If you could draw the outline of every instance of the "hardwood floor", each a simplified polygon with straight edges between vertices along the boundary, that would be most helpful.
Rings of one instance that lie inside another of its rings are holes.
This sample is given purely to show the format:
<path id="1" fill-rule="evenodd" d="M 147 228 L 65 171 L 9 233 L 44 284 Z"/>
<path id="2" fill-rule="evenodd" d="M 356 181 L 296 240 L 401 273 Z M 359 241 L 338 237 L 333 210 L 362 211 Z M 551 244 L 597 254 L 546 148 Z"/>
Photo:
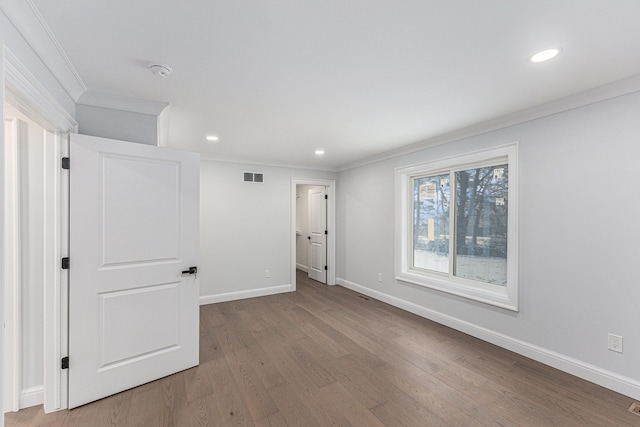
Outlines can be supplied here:
<path id="1" fill-rule="evenodd" d="M 201 307 L 200 366 L 72 410 L 44 415 L 41 405 L 5 415 L 6 426 L 331 426 L 640 426 L 640 417 L 627 411 L 632 399 L 603 388 L 422 318 L 340 287 L 328 287 L 309 280 L 298 271 L 298 292 L 210 305 Z"/>

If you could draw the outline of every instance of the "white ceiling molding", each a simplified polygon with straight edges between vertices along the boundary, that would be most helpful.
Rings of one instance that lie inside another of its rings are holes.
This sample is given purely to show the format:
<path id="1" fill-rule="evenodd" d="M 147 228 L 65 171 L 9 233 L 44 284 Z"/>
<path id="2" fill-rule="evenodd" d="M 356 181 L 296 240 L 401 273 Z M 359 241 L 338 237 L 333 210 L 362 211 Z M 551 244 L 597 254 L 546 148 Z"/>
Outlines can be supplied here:
<path id="1" fill-rule="evenodd" d="M 421 141 L 341 166 L 337 169 L 340 172 L 412 153 L 429 148 L 516 125 L 592 104 L 636 92 L 640 92 L 640 74 L 581 92 L 543 104 L 490 120 L 476 124 L 451 132 Z"/>
<path id="2" fill-rule="evenodd" d="M 28 70 L 9 49 L 4 47 L 6 98 L 7 102 L 24 114 L 32 118 L 35 122 L 46 130 L 57 131 L 67 131 L 72 132 L 77 131 L 78 125 L 74 119 L 53 97 Z"/>
<path id="3" fill-rule="evenodd" d="M 0 8 L 51 72 L 71 98 L 76 102 L 87 88 L 69 59 L 38 11 L 30 0 L 0 0 Z"/>
<path id="4" fill-rule="evenodd" d="M 78 104 L 97 107 L 114 109 L 124 111 L 151 115 L 158 116 L 170 103 L 134 98 L 120 95 L 88 90 L 82 94 L 77 102 Z"/>

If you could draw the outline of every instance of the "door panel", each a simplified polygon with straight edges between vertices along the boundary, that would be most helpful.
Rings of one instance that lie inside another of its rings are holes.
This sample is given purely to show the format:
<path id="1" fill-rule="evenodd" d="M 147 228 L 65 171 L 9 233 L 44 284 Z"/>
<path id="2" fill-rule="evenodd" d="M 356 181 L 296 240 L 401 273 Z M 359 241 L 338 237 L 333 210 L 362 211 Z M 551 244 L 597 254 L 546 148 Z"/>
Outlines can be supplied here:
<path id="1" fill-rule="evenodd" d="M 123 263 L 168 262 L 176 262 L 179 258 L 180 220 L 180 198 L 179 163 L 172 161 L 147 160 L 133 159 L 121 156 L 104 155 L 100 164 L 103 199 L 101 209 L 104 216 L 101 224 L 102 246 L 102 267 L 119 265 Z M 147 187 L 151 183 L 159 189 L 151 195 Z M 130 239 L 134 232 L 137 239 Z"/>
<path id="2" fill-rule="evenodd" d="M 310 236 L 308 277 L 312 279 L 326 284 L 327 280 L 327 271 L 325 267 L 327 264 L 326 248 L 327 238 L 327 226 L 326 191 L 325 187 L 318 188 L 309 190 L 309 226 Z"/>
<path id="3" fill-rule="evenodd" d="M 191 367 L 198 364 L 199 288 L 195 275 L 181 275 L 182 271 L 198 264 L 199 204 L 199 160 L 196 154 L 132 143 L 72 134 L 70 149 L 70 196 L 69 345 L 69 408 L 75 407 Z"/>
<path id="4" fill-rule="evenodd" d="M 177 302 L 180 296 L 179 288 L 180 282 L 175 283 L 106 293 L 99 295 L 99 301 L 101 325 L 99 325 L 101 349 L 101 369 L 114 364 L 132 360 L 141 355 L 148 357 L 158 352 L 177 349 L 179 345 L 179 308 Z M 133 323 L 126 323 L 129 319 L 121 314 L 134 311 L 137 317 Z M 162 334 L 154 333 L 158 329 L 163 330 Z"/>

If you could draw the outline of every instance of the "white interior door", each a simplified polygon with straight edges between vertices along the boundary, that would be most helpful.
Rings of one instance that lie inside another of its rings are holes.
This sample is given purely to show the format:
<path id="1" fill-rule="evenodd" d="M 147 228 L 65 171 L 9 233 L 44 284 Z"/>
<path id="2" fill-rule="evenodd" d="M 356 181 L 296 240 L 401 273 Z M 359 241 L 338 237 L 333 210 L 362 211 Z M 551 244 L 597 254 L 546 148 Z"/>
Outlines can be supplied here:
<path id="1" fill-rule="evenodd" d="M 310 189 L 308 194 L 309 202 L 309 259 L 308 278 L 327 284 L 327 212 L 326 187 L 319 187 L 314 189 Z"/>
<path id="2" fill-rule="evenodd" d="M 198 262 L 199 204 L 199 158 L 197 154 L 132 143 L 73 134 L 70 140 L 70 239 L 69 282 L 69 409 L 197 365 L 199 357 L 199 291 L 196 274 L 181 274 Z"/>

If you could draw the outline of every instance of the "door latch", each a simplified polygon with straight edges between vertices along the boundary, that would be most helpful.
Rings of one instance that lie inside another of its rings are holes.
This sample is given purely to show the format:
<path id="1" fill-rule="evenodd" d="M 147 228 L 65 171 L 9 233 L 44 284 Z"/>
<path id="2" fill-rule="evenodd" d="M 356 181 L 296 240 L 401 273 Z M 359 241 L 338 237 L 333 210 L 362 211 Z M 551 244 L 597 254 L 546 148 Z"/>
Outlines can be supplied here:
<path id="1" fill-rule="evenodd" d="M 197 277 L 198 267 L 196 266 L 191 266 L 193 267 L 189 267 L 188 270 L 186 270 L 182 271 L 182 275 L 195 275 L 196 279 Z"/>

